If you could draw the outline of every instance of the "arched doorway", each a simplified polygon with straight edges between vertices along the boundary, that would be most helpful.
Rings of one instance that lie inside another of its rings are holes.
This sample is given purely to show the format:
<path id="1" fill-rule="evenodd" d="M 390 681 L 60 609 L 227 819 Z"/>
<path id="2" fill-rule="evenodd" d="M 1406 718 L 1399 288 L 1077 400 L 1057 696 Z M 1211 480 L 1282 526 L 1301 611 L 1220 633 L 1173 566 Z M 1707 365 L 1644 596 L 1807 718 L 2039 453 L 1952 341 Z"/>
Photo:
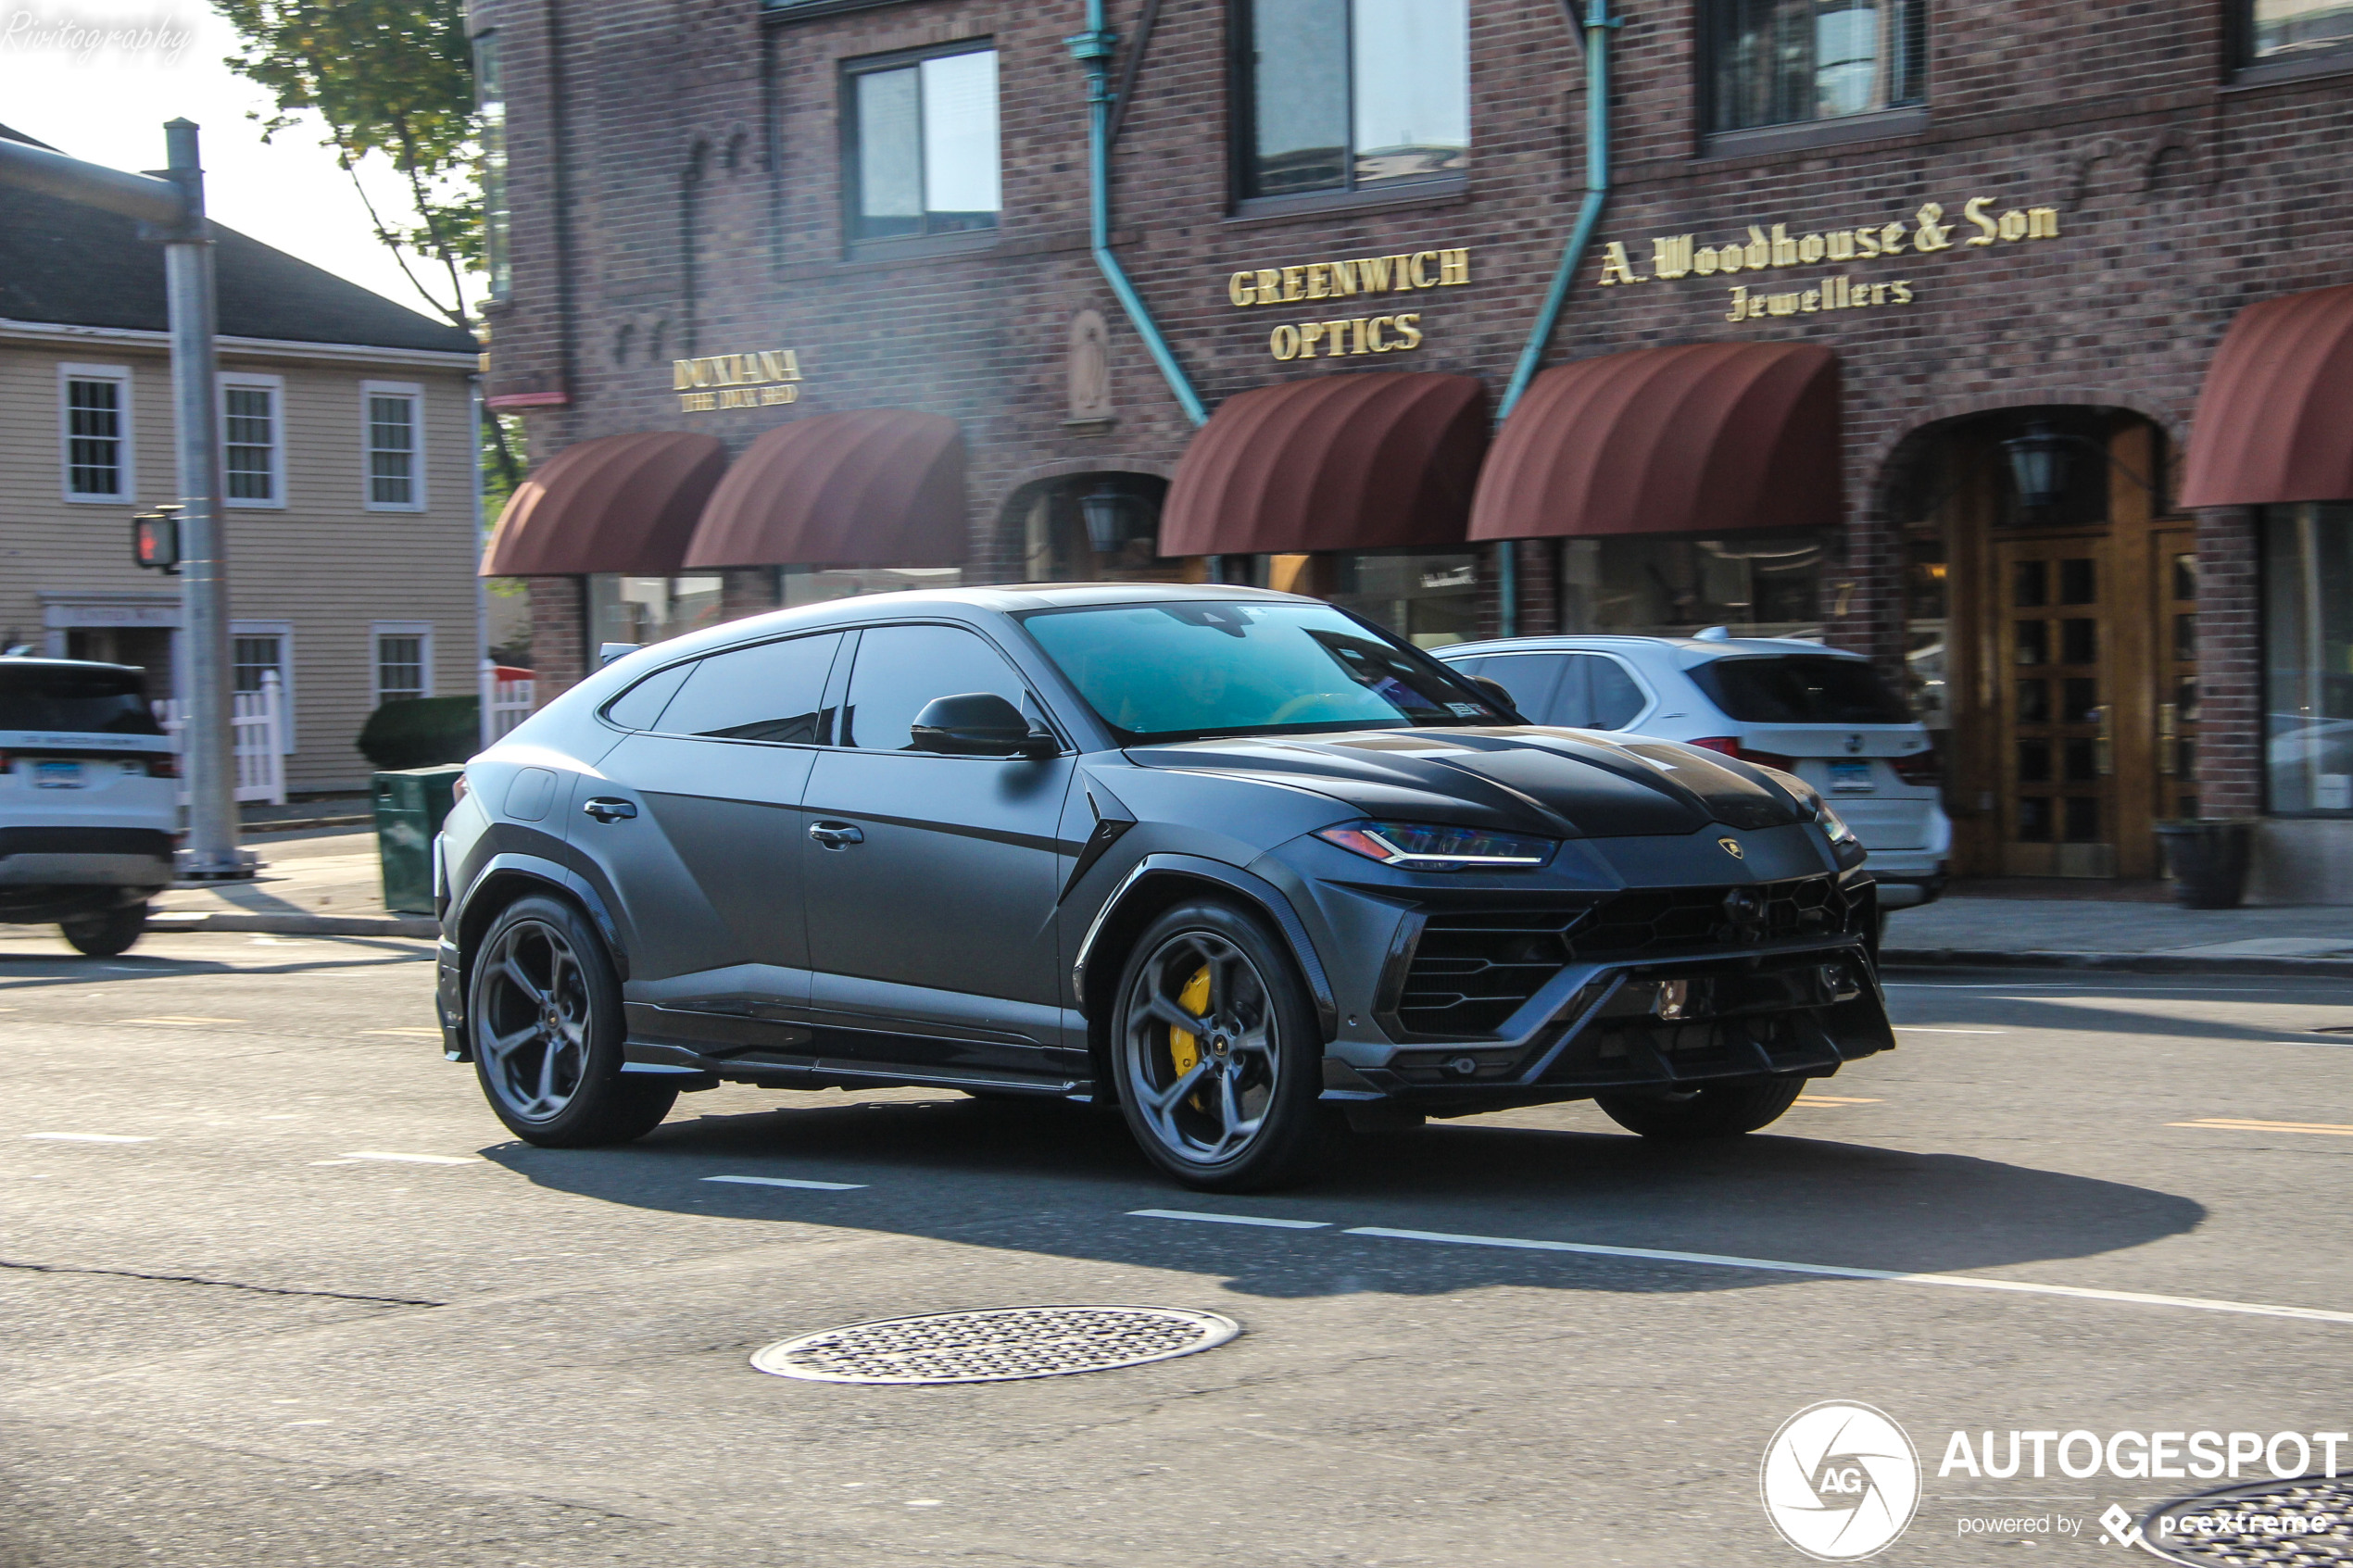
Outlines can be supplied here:
<path id="1" fill-rule="evenodd" d="M 1107 470 L 1062 475 L 1023 486 L 1007 501 L 1004 524 L 1019 554 L 1016 580 L 1039 583 L 1101 581 L 1204 581 L 1206 576 L 1203 558 L 1160 558 L 1157 554 L 1161 510 L 1169 484 L 1164 478 L 1133 471 Z"/>
<path id="2" fill-rule="evenodd" d="M 2170 511 L 2171 456 L 2162 432 L 2145 417 L 2119 408 L 2045 405 L 1948 420 L 1912 433 L 1891 463 L 1886 508 L 1903 548 L 1907 666 L 1917 703 L 1946 761 L 1946 802 L 1956 825 L 1954 872 L 1965 875 L 2150 878 L 2160 873 L 2155 822 L 2196 814 L 2196 558 L 2194 520 Z"/>

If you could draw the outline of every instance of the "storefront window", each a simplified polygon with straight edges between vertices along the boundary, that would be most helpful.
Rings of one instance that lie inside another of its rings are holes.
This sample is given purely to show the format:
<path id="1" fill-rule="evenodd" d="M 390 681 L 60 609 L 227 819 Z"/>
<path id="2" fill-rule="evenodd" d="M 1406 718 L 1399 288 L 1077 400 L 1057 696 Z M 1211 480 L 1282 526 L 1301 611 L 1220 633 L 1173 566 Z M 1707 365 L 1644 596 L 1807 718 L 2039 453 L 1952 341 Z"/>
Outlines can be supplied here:
<path id="1" fill-rule="evenodd" d="M 900 56 L 882 65 L 853 67 L 846 82 L 849 123 L 847 184 L 850 192 L 852 240 L 892 239 L 997 228 L 1000 205 L 998 57 L 995 49 L 963 46 L 912 61 Z"/>
<path id="2" fill-rule="evenodd" d="M 2249 64 L 2302 59 L 2319 53 L 2353 48 L 2353 0 L 2249 0 L 2245 49 Z"/>
<path id="3" fill-rule="evenodd" d="M 954 588 L 963 584 L 962 568 L 833 568 L 790 566 L 778 569 L 777 602 L 786 608 L 874 594 L 915 590 Z"/>
<path id="4" fill-rule="evenodd" d="M 1353 612 L 1427 649 L 1472 639 L 1475 634 L 1478 564 L 1474 554 L 1377 551 L 1226 557 L 1226 580 L 1323 598 Z"/>
<path id="5" fill-rule="evenodd" d="M 1106 471 L 1055 480 L 1037 489 L 1022 515 L 1025 552 L 1021 579 L 1031 582 L 1138 581 L 1201 581 L 1205 576 L 1203 558 L 1160 558 L 1156 552 L 1160 515 L 1168 483 L 1153 475 Z"/>
<path id="6" fill-rule="evenodd" d="M 720 623 L 723 578 L 717 575 L 668 577 L 600 574 L 588 578 L 590 649 L 605 642 L 652 644 Z"/>
<path id="7" fill-rule="evenodd" d="M 2264 635 L 2266 646 L 2266 738 L 2270 808 L 2275 814 L 2353 815 L 2353 502 L 2269 508 L 2264 514 Z"/>
<path id="8" fill-rule="evenodd" d="M 1562 544 L 1560 584 L 1561 626 L 1565 632 L 1673 635 L 1722 624 L 1743 635 L 1821 637 L 1820 588 L 1831 536 L 1810 531 L 1803 533 L 1758 533 L 1710 539 L 1647 535 L 1567 539 Z"/>
<path id="9" fill-rule="evenodd" d="M 1839 118 L 1918 104 L 1925 100 L 1926 0 L 1705 0 L 1703 17 L 1710 63 L 1710 131 L 1726 132 Z"/>
<path id="10" fill-rule="evenodd" d="M 1466 169 L 1469 139 L 1467 0 L 1249 0 L 1240 7 L 1251 129 L 1242 183 L 1246 196 L 1273 196 L 1351 190 L 1464 173 Z"/>

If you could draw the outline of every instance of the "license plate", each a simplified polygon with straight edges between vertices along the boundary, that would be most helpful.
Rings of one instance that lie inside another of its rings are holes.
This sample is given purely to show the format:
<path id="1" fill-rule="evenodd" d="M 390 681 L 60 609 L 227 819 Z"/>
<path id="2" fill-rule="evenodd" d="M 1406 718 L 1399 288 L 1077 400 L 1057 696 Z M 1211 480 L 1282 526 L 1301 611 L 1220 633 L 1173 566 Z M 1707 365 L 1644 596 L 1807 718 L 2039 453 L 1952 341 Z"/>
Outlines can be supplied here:
<path id="1" fill-rule="evenodd" d="M 1833 760 L 1829 763 L 1832 792 L 1842 794 L 1875 793 L 1871 763 L 1866 761 Z"/>
<path id="2" fill-rule="evenodd" d="M 57 761 L 52 760 L 39 760 L 34 765 L 34 783 L 36 787 L 47 789 L 78 789 L 85 786 L 83 764 L 77 760 Z"/>

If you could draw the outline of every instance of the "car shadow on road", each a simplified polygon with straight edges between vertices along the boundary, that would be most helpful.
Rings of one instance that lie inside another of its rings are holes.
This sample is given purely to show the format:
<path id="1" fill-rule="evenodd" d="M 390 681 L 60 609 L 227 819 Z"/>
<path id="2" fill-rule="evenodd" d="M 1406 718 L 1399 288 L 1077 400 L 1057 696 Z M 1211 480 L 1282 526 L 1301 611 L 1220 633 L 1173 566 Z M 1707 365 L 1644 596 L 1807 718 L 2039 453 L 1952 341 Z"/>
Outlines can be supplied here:
<path id="1" fill-rule="evenodd" d="M 1919 1153 L 1855 1141 L 1766 1134 L 1716 1144 L 1664 1144 L 1601 1132 L 1464 1122 L 1349 1140 L 1312 1185 L 1280 1194 L 1233 1197 L 1189 1192 L 1159 1179 L 1143 1162 L 1115 1115 L 1070 1106 L 917 1098 L 831 1102 L 814 1098 L 770 1111 L 689 1117 L 692 1101 L 647 1140 L 619 1148 L 570 1151 L 504 1143 L 483 1153 L 538 1185 L 604 1202 L 756 1223 L 794 1223 L 1221 1275 L 1229 1290 L 1281 1298 L 1376 1289 L 1430 1295 L 1500 1284 L 1633 1293 L 1702 1292 L 1783 1285 L 1802 1275 L 1566 1253 L 1425 1245 L 1348 1235 L 1356 1226 L 1595 1244 L 1906 1272 L 1955 1273 L 2094 1257 L 2194 1230 L 2207 1214 L 2196 1200 L 2152 1188 L 1959 1154 Z M 1313 1230 L 1182 1223 L 1132 1215 L 1142 1208 L 1323 1223 Z M 714 1174 L 862 1184 L 839 1192 L 712 1182 Z"/>

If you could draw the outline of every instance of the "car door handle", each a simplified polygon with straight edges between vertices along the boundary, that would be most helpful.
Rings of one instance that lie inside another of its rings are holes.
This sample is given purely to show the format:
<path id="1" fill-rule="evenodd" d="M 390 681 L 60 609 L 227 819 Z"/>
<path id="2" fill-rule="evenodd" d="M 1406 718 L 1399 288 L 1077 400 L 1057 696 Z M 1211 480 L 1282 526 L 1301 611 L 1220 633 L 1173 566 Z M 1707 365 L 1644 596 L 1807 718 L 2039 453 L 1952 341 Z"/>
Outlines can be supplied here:
<path id="1" fill-rule="evenodd" d="M 858 826 L 843 823 L 820 822 L 812 823 L 807 830 L 810 837 L 823 847 L 829 849 L 837 849 L 864 841 L 862 832 Z"/>
<path id="2" fill-rule="evenodd" d="M 625 799 L 608 797 L 599 797 L 587 800 L 583 808 L 585 813 L 601 822 L 608 823 L 617 820 L 636 818 L 638 812 L 635 803 Z"/>

